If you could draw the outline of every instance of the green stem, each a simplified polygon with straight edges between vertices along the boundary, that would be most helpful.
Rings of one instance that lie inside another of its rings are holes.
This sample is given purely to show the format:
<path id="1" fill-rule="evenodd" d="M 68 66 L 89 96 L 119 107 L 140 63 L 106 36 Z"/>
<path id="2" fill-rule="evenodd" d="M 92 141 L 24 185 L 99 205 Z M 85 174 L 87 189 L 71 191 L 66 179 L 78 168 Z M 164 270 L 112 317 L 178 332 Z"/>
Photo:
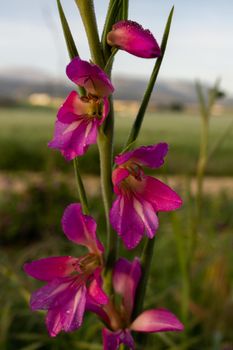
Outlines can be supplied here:
<path id="1" fill-rule="evenodd" d="M 82 206 L 82 210 L 85 215 L 89 214 L 89 212 L 88 203 L 84 186 L 82 180 L 79 170 L 78 165 L 78 160 L 76 157 L 73 161 L 74 168 L 76 181 L 77 185 L 78 193 L 80 201 Z"/>
<path id="2" fill-rule="evenodd" d="M 125 147 L 128 148 L 137 138 L 140 131 L 141 127 L 147 107 L 154 87 L 156 81 L 159 73 L 160 69 L 165 53 L 171 25 L 174 9 L 174 7 L 172 7 L 166 25 L 161 45 L 161 55 L 157 60 L 156 62 L 153 70 L 146 90 L 140 107 L 134 123 L 133 125 Z"/>
<path id="3" fill-rule="evenodd" d="M 118 50 L 117 48 L 113 48 L 111 52 L 111 53 L 110 57 L 109 57 L 107 62 L 104 68 L 105 72 L 110 75 L 112 67 L 114 57 L 116 54 Z"/>
<path id="4" fill-rule="evenodd" d="M 84 25 L 87 36 L 88 41 L 92 59 L 94 63 L 98 65 L 103 68 L 104 66 L 104 60 L 100 42 L 99 37 L 96 19 L 94 8 L 93 0 L 75 0 L 76 3 L 79 9 L 80 14 Z"/>
<path id="5" fill-rule="evenodd" d="M 104 57 L 105 57 L 105 61 L 107 61 L 111 54 L 111 48 L 107 43 L 107 35 L 111 30 L 113 25 L 116 21 L 116 18 L 121 8 L 121 0 L 110 0 L 105 22 L 102 34 L 101 41 L 103 49 Z"/>
<path id="6" fill-rule="evenodd" d="M 141 312 L 143 309 L 144 298 L 146 293 L 146 290 L 148 282 L 150 271 L 152 261 L 155 242 L 155 237 L 151 239 L 148 239 L 147 237 L 144 247 L 141 258 L 141 262 L 142 274 L 139 285 L 136 292 L 136 296 L 135 299 L 136 301 L 132 315 L 132 320 L 136 318 Z"/>
<path id="7" fill-rule="evenodd" d="M 136 302 L 132 313 L 132 320 L 133 320 L 142 312 L 143 308 L 144 300 L 148 283 L 151 267 L 153 256 L 155 241 L 155 237 L 151 239 L 146 238 L 146 240 L 142 254 L 141 259 L 142 276 L 141 277 L 140 282 L 137 289 L 135 298 Z M 141 333 L 138 333 L 135 337 L 135 339 L 141 350 L 142 344 L 144 349 L 145 346 L 147 338 L 145 334 Z"/>
<path id="8" fill-rule="evenodd" d="M 117 253 L 117 237 L 116 233 L 112 230 L 110 222 L 109 214 L 112 204 L 112 198 L 113 194 L 112 181 L 111 177 L 112 175 L 113 153 L 113 140 L 114 120 L 114 116 L 112 100 L 110 97 L 110 106 L 111 104 L 110 112 L 106 121 L 104 125 L 99 129 L 98 140 L 98 144 L 100 159 L 101 181 L 102 194 L 104 205 L 106 221 L 107 239 L 106 259 L 105 280 L 105 287 L 107 292 L 108 290 L 110 294 L 112 289 L 111 278 L 111 271 L 116 259 Z"/>
<path id="9" fill-rule="evenodd" d="M 190 292 L 190 287 L 189 270 L 187 262 L 187 251 L 185 243 L 184 237 L 182 234 L 182 230 L 181 226 L 180 221 L 176 213 L 172 213 L 171 215 L 172 219 L 172 227 L 173 229 L 176 246 L 178 258 L 179 267 L 181 275 L 182 281 L 182 286 L 181 297 L 180 301 L 181 305 L 182 320 L 185 325 L 187 322 L 189 306 Z"/>
<path id="10" fill-rule="evenodd" d="M 128 14 L 129 0 L 123 0 L 122 13 L 122 20 L 127 20 L 128 18 Z"/>

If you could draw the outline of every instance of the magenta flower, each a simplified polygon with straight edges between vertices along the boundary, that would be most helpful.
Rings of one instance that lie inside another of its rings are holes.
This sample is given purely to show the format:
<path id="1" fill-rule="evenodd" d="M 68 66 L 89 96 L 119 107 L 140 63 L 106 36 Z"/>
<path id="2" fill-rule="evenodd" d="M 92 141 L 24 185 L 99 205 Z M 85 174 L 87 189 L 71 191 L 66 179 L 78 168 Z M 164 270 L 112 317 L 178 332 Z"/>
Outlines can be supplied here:
<path id="1" fill-rule="evenodd" d="M 165 143 L 148 146 L 143 146 L 137 149 L 116 156 L 115 161 L 118 166 L 113 172 L 112 179 L 114 187 L 114 191 L 117 196 L 110 211 L 110 219 L 113 227 L 122 239 L 127 249 L 132 249 L 138 245 L 145 233 L 149 238 L 153 238 L 159 225 L 157 214 L 160 211 L 169 211 L 174 210 L 180 207 L 182 203 L 181 198 L 169 187 L 157 179 L 150 176 L 145 175 L 142 166 L 146 166 L 150 168 L 157 168 L 163 165 L 165 156 L 168 150 L 168 145 Z"/>
<path id="2" fill-rule="evenodd" d="M 67 238 L 75 243 L 88 247 L 89 253 L 81 257 L 77 258 L 70 256 L 65 256 L 44 258 L 24 265 L 25 272 L 36 279 L 47 282 L 47 284 L 32 294 L 30 304 L 32 310 L 48 310 L 46 318 L 46 323 L 50 336 L 54 337 L 61 331 L 69 332 L 78 329 L 82 324 L 85 310 L 89 310 L 92 304 L 98 305 L 99 308 L 108 302 L 108 298 L 102 289 L 102 280 L 101 278 L 103 246 L 96 237 L 96 223 L 92 217 L 84 215 L 82 213 L 80 204 L 70 204 L 65 211 L 62 220 L 63 229 Z"/>
<path id="3" fill-rule="evenodd" d="M 129 53 L 139 57 L 146 58 L 153 58 L 161 56 L 161 51 L 159 46 L 156 40 L 152 34 L 149 30 L 145 30 L 141 25 L 136 22 L 126 20 L 115 23 L 112 28 L 112 30 L 108 33 L 107 37 L 107 41 L 110 46 L 114 46 Z"/>
<path id="4" fill-rule="evenodd" d="M 150 332 L 182 331 L 184 327 L 176 317 L 176 316 L 166 309 L 153 309 L 142 312 L 135 320 L 131 320 L 135 299 L 136 290 L 141 277 L 141 268 L 139 260 L 136 257 L 132 263 L 125 259 L 120 258 L 115 265 L 113 272 L 113 287 L 115 291 L 122 298 L 120 307 L 118 308 L 110 302 L 102 308 L 108 313 L 108 322 L 106 316 L 104 320 L 110 328 L 103 328 L 103 338 L 104 350 L 117 350 L 122 342 L 132 350 L 135 350 L 134 341 L 130 331 L 152 333 Z"/>
<path id="5" fill-rule="evenodd" d="M 67 67 L 67 74 L 70 79 L 78 85 L 85 88 L 87 95 L 81 97 L 74 91 L 72 91 L 58 111 L 53 140 L 49 142 L 48 146 L 52 148 L 59 149 L 68 161 L 84 154 L 90 145 L 96 143 L 98 129 L 109 113 L 109 106 L 108 97 L 114 90 L 114 89 L 107 75 L 98 66 L 89 63 L 78 58 L 74 58 Z"/>

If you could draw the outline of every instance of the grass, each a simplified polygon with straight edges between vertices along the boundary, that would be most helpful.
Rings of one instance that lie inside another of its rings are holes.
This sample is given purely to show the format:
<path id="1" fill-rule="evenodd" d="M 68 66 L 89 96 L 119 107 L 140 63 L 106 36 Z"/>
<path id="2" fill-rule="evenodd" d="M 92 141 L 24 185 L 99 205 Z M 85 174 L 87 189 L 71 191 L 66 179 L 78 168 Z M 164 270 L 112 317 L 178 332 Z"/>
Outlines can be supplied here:
<path id="1" fill-rule="evenodd" d="M 65 206 L 76 200 L 76 193 L 73 187 L 73 174 L 63 172 L 72 169 L 72 164 L 65 162 L 58 152 L 48 149 L 46 145 L 52 136 L 55 117 L 55 111 L 49 110 L 21 108 L 22 109 L 0 109 L 0 148 L 0 170 L 13 172 L 21 170 L 13 178 L 23 177 L 26 182 L 30 172 L 25 176 L 24 171 L 40 171 L 40 181 L 29 184 L 20 192 L 8 191 L 10 180 L 0 197 L 0 286 L 0 301 L 1 305 L 0 324 L 0 349 L 38 350 L 91 349 L 95 350 L 102 349 L 101 340 L 101 325 L 95 316 L 89 313 L 85 318 L 84 326 L 78 331 L 72 334 L 63 333 L 52 339 L 47 335 L 43 313 L 32 313 L 28 306 L 30 293 L 42 285 L 22 273 L 23 262 L 48 256 L 67 255 L 79 256 L 85 253 L 85 249 L 66 240 L 60 226 L 60 220 Z M 162 350 L 233 350 L 232 328 L 233 320 L 232 284 L 233 278 L 233 268 L 232 259 L 233 203 L 231 193 L 210 193 L 204 197 L 201 226 L 198 236 L 198 248 L 191 262 L 191 292 L 187 320 L 184 334 L 168 333 L 150 335 L 145 350 L 153 349 Z M 178 220 L 178 232 L 175 232 L 172 224 L 174 218 L 168 213 L 160 213 L 160 227 L 156 237 L 151 277 L 149 283 L 144 308 L 166 307 L 182 319 L 182 277 L 177 254 L 177 234 L 184 244 L 189 240 L 190 224 L 193 218 L 194 201 L 189 192 L 189 175 L 186 183 L 183 190 L 184 207 L 174 215 Z M 140 144 L 147 144 L 163 141 L 170 143 L 170 150 L 166 167 L 163 171 L 169 174 L 189 174 L 194 171 L 198 152 L 199 130 L 199 117 L 190 115 L 161 113 L 147 115 L 139 140 Z M 209 163 L 208 174 L 229 176 L 233 174 L 232 154 L 233 150 L 233 131 L 231 131 Z M 103 243 L 106 239 L 104 223 L 104 214 L 98 192 L 90 198 L 91 213 L 98 223 L 98 234 Z M 116 152 L 120 150 L 126 138 L 133 120 L 116 115 Z M 211 121 L 210 143 L 213 145 L 231 122 L 231 116 L 213 117 Z M 82 169 L 88 173 L 98 173 L 98 155 L 96 147 L 92 146 L 82 160 Z M 121 254 L 131 259 L 134 253 L 126 251 L 120 243 Z M 139 256 L 143 246 L 143 241 L 136 252 Z M 63 174 L 61 182 L 58 174 L 54 175 L 57 170 Z"/>
<path id="2" fill-rule="evenodd" d="M 55 168 L 53 169 L 67 170 L 67 164 L 60 155 L 58 151 L 52 151 L 47 148 L 48 141 L 52 138 L 54 121 L 56 112 L 52 110 L 34 109 L 27 108 L 23 109 L 6 109 L 0 108 L 0 147 L 5 150 L 0 155 L 0 169 L 5 170 L 31 170 L 36 171 Z M 199 117 L 186 114 L 166 113 L 147 114 L 138 142 L 140 144 L 150 144 L 162 141 L 169 142 L 170 148 L 166 168 L 166 172 L 172 174 L 182 174 L 193 173 L 195 169 L 198 153 L 199 131 Z M 224 141 L 210 161 L 207 170 L 207 174 L 214 175 L 233 175 L 233 163 L 231 160 L 233 149 L 233 128 L 224 139 Z M 134 119 L 117 115 L 115 119 L 116 123 L 115 152 L 119 152 L 126 139 L 132 123 Z M 232 119 L 231 115 L 230 116 L 215 117 L 211 118 L 210 144 L 214 145 L 230 124 Z M 87 154 L 81 161 L 83 171 L 87 173 L 98 173 L 98 155 L 96 147 L 92 146 L 88 151 Z"/>

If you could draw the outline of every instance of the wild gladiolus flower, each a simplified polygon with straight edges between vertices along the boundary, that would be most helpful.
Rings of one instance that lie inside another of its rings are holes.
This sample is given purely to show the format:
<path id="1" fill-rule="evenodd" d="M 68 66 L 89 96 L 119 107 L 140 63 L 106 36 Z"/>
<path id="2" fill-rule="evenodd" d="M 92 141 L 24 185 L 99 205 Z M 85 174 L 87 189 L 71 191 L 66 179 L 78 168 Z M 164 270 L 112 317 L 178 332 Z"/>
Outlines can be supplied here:
<path id="1" fill-rule="evenodd" d="M 80 204 L 70 204 L 65 211 L 62 220 L 63 229 L 67 238 L 77 244 L 85 245 L 88 249 L 89 253 L 81 257 L 77 258 L 70 256 L 50 257 L 24 264 L 24 269 L 27 274 L 39 280 L 47 282 L 47 284 L 32 294 L 30 304 L 32 310 L 48 310 L 46 318 L 46 324 L 50 335 L 55 336 L 61 331 L 69 332 L 78 329 L 82 324 L 85 310 L 89 310 L 92 304 L 101 305 L 108 303 L 108 298 L 102 289 L 102 281 L 101 276 L 103 247 L 96 237 L 96 223 L 92 217 L 84 215 L 82 213 Z"/>
<path id="2" fill-rule="evenodd" d="M 162 54 L 159 46 L 156 40 L 152 34 L 149 30 L 145 30 L 141 25 L 134 21 L 124 20 L 117 23 L 113 25 L 112 30 L 108 33 L 107 37 L 107 41 L 110 46 L 114 46 L 129 53 L 139 57 L 146 58 L 153 58 L 158 57 Z"/>
<path id="3" fill-rule="evenodd" d="M 78 58 L 74 58 L 67 67 L 67 74 L 70 79 L 79 86 L 83 87 L 88 94 L 85 96 L 79 96 L 77 92 L 72 91 L 58 111 L 53 140 L 48 145 L 52 148 L 59 149 L 66 159 L 70 160 L 85 153 L 90 144 L 96 143 L 98 127 L 103 123 L 109 112 L 109 106 L 108 97 L 114 90 L 114 89 L 107 75 L 98 66 L 89 63 Z"/>
<path id="4" fill-rule="evenodd" d="M 153 309 L 142 312 L 137 318 L 131 321 L 135 298 L 136 290 L 141 277 L 141 268 L 139 260 L 136 257 L 132 263 L 120 257 L 115 266 L 113 272 L 113 287 L 115 291 L 122 299 L 119 307 L 113 305 L 111 301 L 101 309 L 99 308 L 102 313 L 106 312 L 104 320 L 108 327 L 103 329 L 103 336 L 104 350 L 117 350 L 122 342 L 132 350 L 134 350 L 134 341 L 130 331 L 152 333 L 156 332 L 175 331 L 182 331 L 184 327 L 176 317 L 176 316 L 166 309 Z"/>
<path id="5" fill-rule="evenodd" d="M 115 161 L 118 166 L 113 172 L 112 179 L 114 187 L 114 191 L 118 198 L 114 202 L 110 212 L 110 219 L 113 227 L 122 239 L 127 249 L 132 249 L 138 245 L 145 233 L 149 238 L 153 238 L 159 225 L 158 218 L 156 213 L 160 211 L 169 211 L 174 210 L 180 207 L 182 203 L 181 198 L 169 187 L 157 179 L 150 176 L 146 176 L 141 166 L 146 166 L 150 168 L 157 168 L 163 165 L 165 156 L 168 150 L 168 145 L 164 142 L 149 146 L 143 146 L 137 149 L 116 156 Z"/>

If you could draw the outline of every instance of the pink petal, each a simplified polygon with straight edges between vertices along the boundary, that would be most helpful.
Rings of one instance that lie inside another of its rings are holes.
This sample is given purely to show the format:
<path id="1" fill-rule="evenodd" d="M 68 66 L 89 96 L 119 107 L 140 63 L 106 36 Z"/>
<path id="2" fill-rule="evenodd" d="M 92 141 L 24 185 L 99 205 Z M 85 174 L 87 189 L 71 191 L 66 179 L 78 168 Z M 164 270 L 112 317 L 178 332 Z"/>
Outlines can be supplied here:
<path id="1" fill-rule="evenodd" d="M 135 258 L 132 263 L 127 260 L 121 257 L 116 263 L 113 272 L 113 285 L 115 292 L 123 297 L 123 303 L 125 311 L 129 322 L 134 304 L 136 290 L 141 277 L 141 268 L 140 263 L 138 258 Z"/>
<path id="2" fill-rule="evenodd" d="M 138 215 L 133 206 L 133 196 L 127 196 L 119 195 L 114 202 L 112 207 L 110 211 L 110 218 L 111 224 L 115 230 L 122 239 L 127 249 L 132 249 L 136 247 L 140 242 L 142 238 L 144 231 L 144 225 L 141 219 Z"/>
<path id="3" fill-rule="evenodd" d="M 89 109 L 90 111 L 89 103 L 87 102 L 82 101 L 76 91 L 72 91 L 67 98 L 63 104 L 60 108 L 58 112 L 57 117 L 59 121 L 65 124 L 69 124 L 76 120 L 77 120 L 78 116 L 88 114 Z"/>
<path id="4" fill-rule="evenodd" d="M 110 324 L 110 321 L 108 316 L 101 305 L 97 303 L 96 302 L 90 295 L 91 294 L 87 293 L 86 305 L 85 310 L 88 311 L 95 313 L 105 324 Z"/>
<path id="5" fill-rule="evenodd" d="M 90 284 L 88 290 L 89 294 L 94 301 L 98 304 L 103 305 L 108 303 L 109 301 L 109 299 L 105 292 L 103 291 L 102 287 L 103 283 L 101 275 L 101 269 L 99 268 L 95 270 L 94 277 L 94 278 Z"/>
<path id="6" fill-rule="evenodd" d="M 55 129 L 54 136 L 53 140 L 48 143 L 48 146 L 51 148 L 59 149 L 64 156 L 67 160 L 71 160 L 78 156 L 84 155 L 90 144 L 96 143 L 98 126 L 98 121 L 94 118 L 81 118 L 71 124 L 63 124 L 57 120 L 55 124 Z"/>
<path id="7" fill-rule="evenodd" d="M 171 188 L 160 181 L 159 180 L 149 176 L 145 176 L 147 177 L 144 180 L 144 184 L 143 193 L 140 194 L 142 195 L 144 199 L 152 204 L 156 211 L 169 211 L 177 209 L 182 205 L 182 200 L 175 191 L 174 192 Z"/>
<path id="8" fill-rule="evenodd" d="M 125 180 L 130 174 L 130 172 L 125 168 L 117 167 L 117 168 L 113 170 L 112 175 L 112 180 L 114 187 L 114 192 L 117 194 L 121 194 L 121 191 L 119 186 L 123 180 Z"/>
<path id="9" fill-rule="evenodd" d="M 44 286 L 34 292 L 31 297 L 30 304 L 32 310 L 48 310 L 48 309 L 64 305 L 80 287 L 83 283 L 78 280 L 77 277 L 72 276 L 70 277 L 66 277 L 54 279 L 48 283 Z"/>
<path id="10" fill-rule="evenodd" d="M 50 281 L 55 278 L 62 277 L 64 277 L 70 275 L 74 270 L 73 263 L 74 265 L 77 260 L 77 259 L 70 256 L 65 256 L 61 257 L 55 257 L 45 258 L 28 263 L 24 264 L 24 271 L 29 275 L 37 279 L 44 281 Z"/>
<path id="11" fill-rule="evenodd" d="M 132 249 L 136 247 L 140 242 L 144 233 L 150 238 L 154 237 L 159 224 L 157 216 L 155 210 L 150 202 L 146 201 L 143 196 L 128 192 L 128 193 L 120 195 L 117 198 L 114 202 L 112 207 L 110 211 L 110 218 L 111 224 L 115 230 L 122 238 L 125 245 L 127 249 Z"/>
<path id="12" fill-rule="evenodd" d="M 103 342 L 103 350 L 116 350 L 119 348 L 120 344 L 124 344 L 131 350 L 135 350 L 134 341 L 131 334 L 129 330 L 122 330 L 114 332 L 111 331 L 105 328 L 104 328 L 102 332 Z"/>
<path id="13" fill-rule="evenodd" d="M 125 163 L 130 160 L 132 162 L 152 168 L 158 168 L 164 164 L 164 158 L 166 155 L 168 151 L 168 145 L 165 143 L 161 143 L 157 144 L 148 146 L 143 146 L 131 151 L 127 152 L 126 152 L 115 157 L 115 160 L 116 164 L 120 165 Z"/>
<path id="14" fill-rule="evenodd" d="M 91 252 L 99 254 L 103 252 L 104 248 L 96 237 L 96 223 L 94 219 L 90 216 L 84 215 L 82 212 L 81 205 L 78 203 L 73 203 L 66 208 L 63 215 L 62 220 L 62 224 L 63 230 L 68 239 L 78 244 L 86 246 L 89 250 Z"/>
<path id="15" fill-rule="evenodd" d="M 142 221 L 144 225 L 144 231 L 146 235 L 150 238 L 153 238 L 159 226 L 158 218 L 153 207 L 150 203 L 139 197 L 137 199 L 136 195 L 133 200 L 133 203 L 134 209 Z"/>
<path id="16" fill-rule="evenodd" d="M 114 332 L 112 332 L 109 330 L 105 328 L 102 330 L 103 344 L 103 350 L 117 350 L 119 346 L 119 338 L 118 333 Z"/>
<path id="17" fill-rule="evenodd" d="M 71 61 L 67 67 L 66 72 L 68 77 L 76 84 L 85 88 L 87 92 L 93 95 L 100 97 L 106 97 L 113 93 L 114 89 L 109 78 L 103 70 L 96 65 L 90 63 L 82 60 L 76 57 Z"/>
<path id="18" fill-rule="evenodd" d="M 181 323 L 176 317 L 176 316 L 169 311 L 164 309 L 153 309 L 144 312 L 136 318 L 132 324 L 131 323 L 130 329 L 135 331 L 142 332 L 154 332 L 175 331 L 183 331 L 184 327 Z"/>
<path id="19" fill-rule="evenodd" d="M 161 56 L 161 51 L 156 40 L 152 34 L 149 30 L 145 30 L 141 25 L 133 21 L 125 20 L 126 21 L 121 21 L 113 25 L 112 30 L 108 34 L 107 39 L 108 45 L 115 46 L 136 56 L 144 58 L 153 58 Z"/>
<path id="20" fill-rule="evenodd" d="M 65 303 L 59 306 L 49 309 L 46 319 L 46 323 L 50 336 L 54 337 L 61 331 L 70 332 L 78 329 L 82 325 L 85 308 L 86 300 L 86 285 L 82 285 L 75 293 L 69 295 L 69 299 L 67 299 Z"/>

